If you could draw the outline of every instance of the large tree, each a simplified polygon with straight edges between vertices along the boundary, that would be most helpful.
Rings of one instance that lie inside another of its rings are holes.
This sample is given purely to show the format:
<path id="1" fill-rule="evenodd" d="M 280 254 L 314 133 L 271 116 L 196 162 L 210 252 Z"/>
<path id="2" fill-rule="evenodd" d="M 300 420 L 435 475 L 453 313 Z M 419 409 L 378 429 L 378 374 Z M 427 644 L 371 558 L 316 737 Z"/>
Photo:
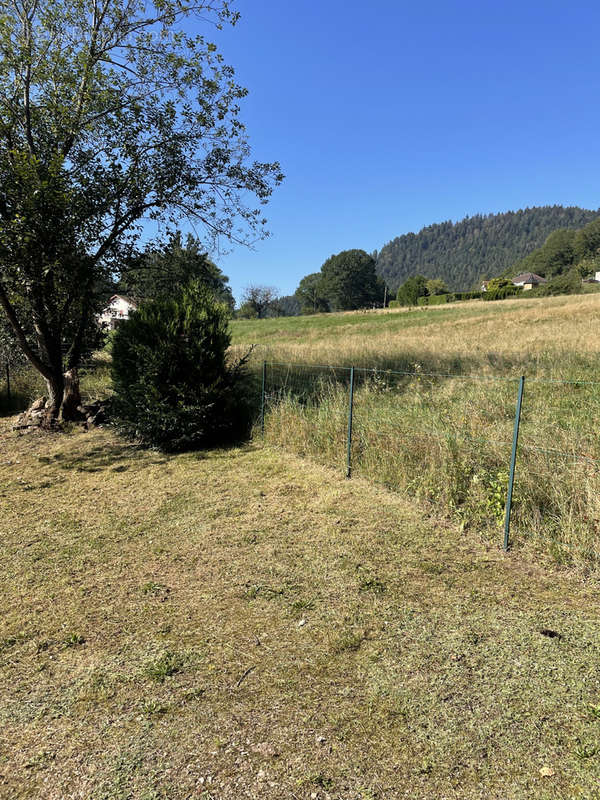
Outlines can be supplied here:
<path id="1" fill-rule="evenodd" d="M 375 271 L 376 263 L 374 258 L 363 250 L 355 249 L 341 252 L 328 258 L 321 267 L 321 278 L 320 289 L 327 300 L 332 310 L 351 310 L 370 306 L 375 303 L 382 304 L 384 296 L 384 285 L 382 280 L 377 276 Z"/>
<path id="2" fill-rule="evenodd" d="M 303 277 L 296 291 L 295 295 L 300 304 L 301 308 L 303 314 L 308 314 L 329 311 L 329 304 L 325 295 L 323 283 L 322 274 L 320 273 L 312 273 Z"/>
<path id="3" fill-rule="evenodd" d="M 250 285 L 244 289 L 241 305 L 237 315 L 243 318 L 256 318 L 260 319 L 270 316 L 280 316 L 280 310 L 278 305 L 279 293 L 275 287 L 258 285 Z"/>
<path id="4" fill-rule="evenodd" d="M 2 5 L 0 31 L 0 303 L 26 356 L 46 380 L 49 398 L 48 420 L 74 417 L 79 400 L 77 369 L 89 340 L 106 285 L 130 255 L 147 222 L 174 227 L 184 217 L 201 226 L 209 238 L 246 242 L 262 235 L 264 222 L 262 206 L 281 177 L 278 163 L 251 162 L 243 125 L 238 118 L 238 103 L 245 94 L 209 39 L 190 33 L 195 24 L 220 26 L 238 20 L 227 0 L 153 0 L 9 0 Z"/>

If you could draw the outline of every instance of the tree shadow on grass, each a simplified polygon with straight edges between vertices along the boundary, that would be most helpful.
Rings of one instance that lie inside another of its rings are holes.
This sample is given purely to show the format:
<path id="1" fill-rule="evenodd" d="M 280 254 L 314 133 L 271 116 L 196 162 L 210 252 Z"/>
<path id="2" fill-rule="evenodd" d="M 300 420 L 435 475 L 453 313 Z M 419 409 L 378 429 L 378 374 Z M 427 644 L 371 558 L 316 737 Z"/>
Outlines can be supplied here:
<path id="1" fill-rule="evenodd" d="M 185 457 L 198 461 L 209 459 L 230 459 L 232 452 L 241 449 L 248 452 L 257 449 L 257 445 L 246 439 L 213 448 L 183 451 L 176 453 L 170 453 L 131 442 L 125 439 L 120 439 L 114 442 L 95 446 L 82 453 L 71 454 L 57 453 L 52 457 L 39 457 L 40 463 L 54 464 L 63 470 L 92 473 L 110 472 L 121 473 L 132 470 L 141 465 L 145 468 L 149 466 L 167 466 L 175 459 Z"/>
<path id="2" fill-rule="evenodd" d="M 116 473 L 125 472 L 143 462 L 145 466 L 160 464 L 167 464 L 172 456 L 148 449 L 124 440 L 95 446 L 82 453 L 71 454 L 57 453 L 52 457 L 40 457 L 41 463 L 52 463 L 57 465 L 61 470 L 94 473 L 111 471 Z"/>
<path id="3" fill-rule="evenodd" d="M 8 417 L 20 413 L 28 408 L 31 401 L 30 393 L 18 392 L 13 391 L 9 398 L 6 393 L 0 393 L 0 418 Z"/>

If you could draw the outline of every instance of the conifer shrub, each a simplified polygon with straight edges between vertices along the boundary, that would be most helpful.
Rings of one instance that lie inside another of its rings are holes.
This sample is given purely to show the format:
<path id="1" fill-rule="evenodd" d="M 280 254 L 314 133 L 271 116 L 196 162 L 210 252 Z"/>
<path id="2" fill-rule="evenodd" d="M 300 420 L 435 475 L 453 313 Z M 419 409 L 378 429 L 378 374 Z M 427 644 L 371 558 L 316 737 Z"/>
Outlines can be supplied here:
<path id="1" fill-rule="evenodd" d="M 244 369 L 245 358 L 231 365 L 227 362 L 227 351 L 230 344 L 229 310 L 197 281 L 179 290 L 176 295 L 141 304 L 138 310 L 116 330 L 112 346 L 112 374 L 115 393 L 112 409 L 115 423 L 122 433 L 142 443 L 172 452 L 227 444 L 242 438 L 249 433 L 252 415 L 248 378 Z"/>

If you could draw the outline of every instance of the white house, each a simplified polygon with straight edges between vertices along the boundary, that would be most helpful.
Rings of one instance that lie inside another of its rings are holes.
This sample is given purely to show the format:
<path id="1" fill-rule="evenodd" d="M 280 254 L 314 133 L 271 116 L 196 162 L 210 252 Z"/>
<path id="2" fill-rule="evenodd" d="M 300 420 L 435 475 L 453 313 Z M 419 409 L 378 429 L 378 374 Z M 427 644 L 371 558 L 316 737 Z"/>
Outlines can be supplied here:
<path id="1" fill-rule="evenodd" d="M 122 322 L 128 319 L 131 312 L 137 308 L 137 303 L 133 300 L 125 296 L 116 294 L 111 297 L 108 305 L 99 317 L 99 324 L 110 330 L 114 329 Z"/>

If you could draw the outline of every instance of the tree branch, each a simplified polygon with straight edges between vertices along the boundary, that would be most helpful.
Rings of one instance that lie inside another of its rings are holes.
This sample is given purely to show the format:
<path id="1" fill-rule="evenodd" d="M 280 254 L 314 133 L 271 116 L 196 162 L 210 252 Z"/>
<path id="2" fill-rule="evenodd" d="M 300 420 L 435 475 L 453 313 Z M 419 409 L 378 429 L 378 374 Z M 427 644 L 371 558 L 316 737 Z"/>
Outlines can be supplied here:
<path id="1" fill-rule="evenodd" d="M 10 301 L 2 284 L 0 282 L 0 304 L 3 308 L 19 342 L 25 354 L 35 368 L 46 378 L 52 379 L 52 370 L 37 355 L 31 347 L 19 322 L 15 310 Z"/>

